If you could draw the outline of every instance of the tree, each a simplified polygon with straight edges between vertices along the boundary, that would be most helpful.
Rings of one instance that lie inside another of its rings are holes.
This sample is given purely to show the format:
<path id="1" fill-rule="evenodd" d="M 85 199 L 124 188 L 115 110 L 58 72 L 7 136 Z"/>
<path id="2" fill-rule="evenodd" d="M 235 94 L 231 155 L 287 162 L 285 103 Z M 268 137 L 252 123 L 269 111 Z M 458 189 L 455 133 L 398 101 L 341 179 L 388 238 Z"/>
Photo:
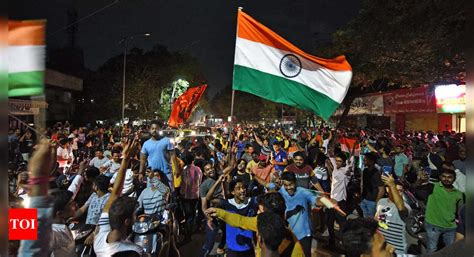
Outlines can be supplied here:
<path id="1" fill-rule="evenodd" d="M 352 85 L 359 87 L 373 87 L 378 85 L 378 90 L 385 90 L 389 87 L 397 86 L 402 87 L 415 87 L 423 84 L 438 83 L 459 83 L 465 80 L 465 57 L 461 47 L 464 40 L 464 28 L 466 20 L 464 8 L 464 1 L 456 0 L 451 1 L 435 0 L 427 1 L 405 0 L 390 1 L 378 0 L 363 0 L 359 14 L 345 27 L 333 33 L 333 44 L 319 51 L 330 56 L 345 54 L 353 68 L 353 73 Z"/>
<path id="2" fill-rule="evenodd" d="M 203 82 L 203 78 L 196 60 L 190 56 L 177 52 L 169 52 L 165 46 L 157 45 L 148 52 L 135 48 L 130 51 L 127 55 L 126 84 L 125 95 L 126 93 L 126 105 L 125 116 L 131 118 L 154 119 L 158 113 L 169 113 L 169 103 L 164 102 L 160 105 L 160 99 L 162 95 L 162 90 L 167 90 L 178 77 L 189 82 L 189 85 L 197 85 Z M 122 89 L 123 55 L 118 55 L 110 59 L 105 63 L 90 77 L 85 85 L 85 89 L 91 97 L 95 99 L 95 107 L 87 114 L 98 119 L 120 119 L 122 104 Z M 164 119 L 168 119 L 164 115 L 160 115 Z M 180 86 L 179 90 L 183 90 Z"/>
<path id="3" fill-rule="evenodd" d="M 281 116 L 281 104 L 269 101 L 249 93 L 241 91 L 235 91 L 234 106 L 234 115 L 238 120 L 253 121 L 259 121 L 263 118 L 268 119 L 279 119 Z M 229 85 L 214 96 L 210 103 L 212 107 L 211 113 L 215 115 L 224 118 L 230 116 L 232 95 L 232 87 Z"/>
<path id="4" fill-rule="evenodd" d="M 159 117 L 163 119 L 167 119 L 170 115 L 172 106 L 175 100 L 186 91 L 189 87 L 189 82 L 185 80 L 181 79 L 180 79 L 173 81 L 170 86 L 164 88 L 161 92 L 160 99 L 160 103 L 161 107 L 157 112 Z"/>

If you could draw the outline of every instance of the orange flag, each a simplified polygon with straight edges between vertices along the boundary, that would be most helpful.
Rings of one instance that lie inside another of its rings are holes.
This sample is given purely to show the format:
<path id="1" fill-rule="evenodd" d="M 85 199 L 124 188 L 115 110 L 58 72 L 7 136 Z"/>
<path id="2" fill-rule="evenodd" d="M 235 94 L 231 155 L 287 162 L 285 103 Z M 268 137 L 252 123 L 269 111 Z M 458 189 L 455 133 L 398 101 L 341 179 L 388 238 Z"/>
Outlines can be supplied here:
<path id="1" fill-rule="evenodd" d="M 357 156 L 360 151 L 360 146 L 357 139 L 353 139 L 345 137 L 344 137 L 340 139 L 339 140 L 339 141 L 341 145 L 341 149 L 343 152 L 347 152 L 350 153 L 354 147 L 355 145 L 355 155 Z"/>
<path id="2" fill-rule="evenodd" d="M 168 122 L 168 126 L 177 128 L 180 125 L 184 124 L 191 115 L 197 103 L 203 94 L 208 85 L 201 85 L 203 86 L 189 88 L 188 90 L 177 98 L 173 105 L 173 108 Z"/>

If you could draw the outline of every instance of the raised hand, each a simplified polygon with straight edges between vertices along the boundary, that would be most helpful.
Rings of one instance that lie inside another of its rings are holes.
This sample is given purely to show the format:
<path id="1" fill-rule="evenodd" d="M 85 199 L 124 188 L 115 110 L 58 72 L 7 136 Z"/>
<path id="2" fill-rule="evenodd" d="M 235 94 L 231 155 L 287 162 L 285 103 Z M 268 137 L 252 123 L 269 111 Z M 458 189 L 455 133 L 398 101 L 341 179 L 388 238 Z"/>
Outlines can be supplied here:
<path id="1" fill-rule="evenodd" d="M 30 173 L 32 178 L 43 177 L 48 177 L 50 174 L 50 172 L 53 168 L 56 153 L 56 149 L 46 140 L 42 139 L 40 142 L 36 151 L 34 152 L 32 157 L 29 162 L 28 166 L 28 170 Z"/>
<path id="2" fill-rule="evenodd" d="M 125 158 L 130 159 L 135 153 L 138 147 L 138 141 L 135 137 L 134 139 L 130 141 L 131 140 L 127 138 L 123 149 L 122 152 L 122 158 Z"/>
<path id="3" fill-rule="evenodd" d="M 385 174 L 381 176 L 381 179 L 384 184 L 388 186 L 395 186 L 395 180 L 394 178 L 390 173 L 387 177 Z"/>

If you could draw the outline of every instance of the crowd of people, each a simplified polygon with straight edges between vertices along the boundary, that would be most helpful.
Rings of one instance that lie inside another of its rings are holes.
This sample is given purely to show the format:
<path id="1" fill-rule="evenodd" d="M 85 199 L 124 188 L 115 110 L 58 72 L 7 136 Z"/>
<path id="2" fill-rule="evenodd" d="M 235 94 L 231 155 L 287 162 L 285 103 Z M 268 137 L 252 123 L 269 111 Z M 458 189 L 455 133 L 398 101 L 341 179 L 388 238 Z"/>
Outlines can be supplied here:
<path id="1" fill-rule="evenodd" d="M 10 188 L 11 207 L 38 208 L 39 235 L 37 241 L 22 241 L 20 246 L 11 242 L 11 250 L 21 256 L 76 256 L 78 249 L 69 225 L 81 222 L 92 231 L 83 242 L 90 247 L 90 256 L 146 256 L 146 250 L 130 240 L 133 223 L 143 215 L 159 215 L 165 225 L 169 227 L 166 246 L 156 256 L 179 256 L 179 247 L 189 243 L 200 232 L 205 234 L 205 241 L 196 256 L 205 257 L 212 253 L 229 256 L 311 256 L 314 239 L 334 252 L 350 256 L 404 256 L 434 253 L 462 241 L 464 236 L 465 170 L 465 135 L 454 131 L 438 133 L 409 131 L 400 133 L 387 130 L 317 127 L 280 127 L 256 125 L 235 126 L 230 129 L 217 129 L 208 135 L 189 137 L 177 143 L 161 133 L 164 124 L 154 121 L 145 126 L 74 127 L 68 123 L 59 124 L 40 134 L 32 130 L 11 130 L 9 134 Z M 179 236 L 175 234 L 170 214 L 182 228 Z"/>

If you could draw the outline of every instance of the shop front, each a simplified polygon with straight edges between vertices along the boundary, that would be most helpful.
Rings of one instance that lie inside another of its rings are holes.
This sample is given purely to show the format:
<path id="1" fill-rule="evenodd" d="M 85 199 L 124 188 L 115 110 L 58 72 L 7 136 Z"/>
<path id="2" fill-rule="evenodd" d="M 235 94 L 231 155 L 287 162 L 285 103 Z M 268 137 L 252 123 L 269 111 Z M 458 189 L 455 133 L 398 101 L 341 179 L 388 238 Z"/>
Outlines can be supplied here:
<path id="1" fill-rule="evenodd" d="M 391 128 L 396 130 L 399 133 L 406 130 L 425 131 L 438 131 L 438 116 L 436 111 L 435 98 L 428 85 L 416 88 L 395 90 L 383 94 L 384 108 L 384 114 L 391 117 Z"/>
<path id="2" fill-rule="evenodd" d="M 353 127 L 365 128 L 380 129 L 390 129 L 390 118 L 383 116 L 384 112 L 383 99 L 383 94 L 377 93 L 355 98 L 352 102 L 346 119 L 342 121 L 342 126 Z M 341 106 L 336 112 L 334 116 L 338 118 L 342 114 L 344 110 L 344 106 Z"/>

